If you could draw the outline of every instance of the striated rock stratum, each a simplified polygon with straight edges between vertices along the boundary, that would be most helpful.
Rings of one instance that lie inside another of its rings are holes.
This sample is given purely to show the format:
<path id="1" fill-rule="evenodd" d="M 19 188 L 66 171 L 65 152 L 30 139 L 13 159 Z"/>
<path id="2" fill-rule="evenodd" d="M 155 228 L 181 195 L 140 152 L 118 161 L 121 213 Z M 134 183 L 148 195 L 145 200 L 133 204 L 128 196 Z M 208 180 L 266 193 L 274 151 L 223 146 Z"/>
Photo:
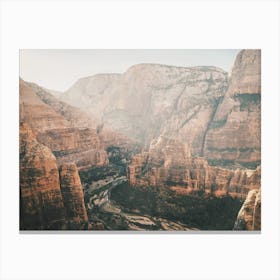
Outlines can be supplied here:
<path id="1" fill-rule="evenodd" d="M 21 123 L 20 128 L 20 228 L 24 230 L 47 229 L 79 229 L 87 226 L 88 220 L 83 197 L 82 186 L 78 174 L 76 164 L 66 164 L 62 166 L 60 172 L 58 169 L 56 159 L 50 149 L 37 141 L 30 127 L 26 123 Z"/>
<path id="2" fill-rule="evenodd" d="M 261 160 L 261 50 L 242 50 L 236 58 L 229 82 L 228 88 L 224 98 L 217 108 L 216 112 L 205 139 L 205 144 L 204 155 L 207 159 L 216 164 L 232 165 L 233 163 L 237 163 L 246 167 L 255 168 L 260 164 Z"/>
<path id="3" fill-rule="evenodd" d="M 66 210 L 67 217 L 75 222 L 80 223 L 88 222 L 88 218 L 84 202 L 84 197 L 82 185 L 80 179 L 76 165 L 72 163 L 65 163 L 60 167 L 59 171 L 60 183 L 60 187 L 62 195 Z"/>
<path id="4" fill-rule="evenodd" d="M 134 156 L 131 163 L 128 167 L 128 176 L 131 186 L 167 186 L 179 192 L 184 193 L 201 190 L 219 196 L 229 194 L 235 196 L 245 197 L 250 189 L 256 188 L 260 188 L 260 167 L 255 171 L 243 169 L 228 169 L 209 165 L 206 159 L 199 157 L 192 157 L 188 145 L 176 140 L 161 136 L 157 140 L 152 142 L 149 151 Z"/>

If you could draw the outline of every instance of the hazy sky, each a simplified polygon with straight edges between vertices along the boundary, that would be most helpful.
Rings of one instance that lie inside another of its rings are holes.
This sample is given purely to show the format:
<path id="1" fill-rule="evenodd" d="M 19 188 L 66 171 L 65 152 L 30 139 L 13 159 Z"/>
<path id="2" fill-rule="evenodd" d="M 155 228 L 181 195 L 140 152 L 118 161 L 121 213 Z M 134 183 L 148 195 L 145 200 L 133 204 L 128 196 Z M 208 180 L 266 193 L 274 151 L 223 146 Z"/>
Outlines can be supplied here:
<path id="1" fill-rule="evenodd" d="M 37 83 L 42 86 L 53 90 L 64 91 L 73 85 L 79 78 L 93 75 L 99 73 L 124 73 L 131 65 L 142 63 L 155 63 L 186 67 L 191 66 L 217 66 L 229 72 L 233 64 L 236 56 L 239 50 L 201 50 L 109 50 L 44 50 L 20 50 L 20 75 L 24 80 Z"/>

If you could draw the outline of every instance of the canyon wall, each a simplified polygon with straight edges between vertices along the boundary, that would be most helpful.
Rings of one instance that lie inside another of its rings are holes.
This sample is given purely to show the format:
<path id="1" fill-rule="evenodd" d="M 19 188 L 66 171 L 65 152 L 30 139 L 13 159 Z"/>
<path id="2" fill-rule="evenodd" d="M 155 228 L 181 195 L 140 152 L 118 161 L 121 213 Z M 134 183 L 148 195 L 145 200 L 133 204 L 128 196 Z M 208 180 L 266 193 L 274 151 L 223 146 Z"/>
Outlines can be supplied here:
<path id="1" fill-rule="evenodd" d="M 260 165 L 261 157 L 261 50 L 242 50 L 236 58 L 229 82 L 229 86 L 223 100 L 218 107 L 205 139 L 204 156 L 211 162 L 215 164 L 230 165 L 237 163 L 246 167 L 255 168 Z"/>
<path id="2" fill-rule="evenodd" d="M 80 110 L 64 103 L 58 100 L 53 96 L 35 84 L 29 84 L 20 79 L 20 120 L 29 124 L 39 142 L 50 148 L 56 157 L 59 165 L 69 162 L 75 162 L 79 169 L 85 169 L 94 166 L 102 166 L 108 164 L 108 160 L 107 155 L 96 131 L 96 122 L 90 117 Z"/>
<path id="3" fill-rule="evenodd" d="M 82 185 L 80 179 L 76 165 L 72 163 L 66 163 L 59 168 L 60 186 L 61 191 L 64 203 L 66 210 L 67 217 L 72 221 L 78 224 L 84 223 L 88 222 L 88 218 L 86 210 L 84 201 L 84 197 Z"/>
<path id="4" fill-rule="evenodd" d="M 201 189 L 218 194 L 230 193 L 234 195 L 246 196 L 249 190 L 260 187 L 260 168 L 256 169 L 261 163 L 261 50 L 241 50 L 236 58 L 230 76 L 224 71 L 216 67 L 179 67 L 151 64 L 140 64 L 132 66 L 124 74 L 103 74 L 81 79 L 68 90 L 60 95 L 61 100 L 79 107 L 99 120 L 100 135 L 107 129 L 112 130 L 127 138 L 138 142 L 142 148 L 142 152 L 134 156 L 128 170 L 131 185 L 153 185 L 179 187 L 194 189 Z M 154 143 L 161 142 L 165 143 L 158 148 Z M 110 144 L 114 146 L 114 140 Z"/>
<path id="5" fill-rule="evenodd" d="M 227 73 L 217 67 L 180 67 L 152 64 L 139 64 L 131 67 L 125 73 L 116 75 L 108 74 L 97 75 L 81 79 L 68 90 L 60 96 L 61 100 L 78 107 L 92 115 L 101 122 L 103 128 L 112 130 L 140 143 L 144 146 L 149 147 L 150 142 L 162 134 L 171 135 L 175 138 L 183 140 L 191 146 L 192 153 L 199 155 L 202 151 L 204 137 L 219 101 L 224 95 L 227 88 Z"/>
<path id="6" fill-rule="evenodd" d="M 87 227 L 88 220 L 83 197 L 83 192 L 78 173 L 75 164 L 64 164 L 59 171 L 57 165 L 56 159 L 50 149 L 37 141 L 34 134 L 29 126 L 25 123 L 21 123 L 20 128 L 20 229 L 26 230 L 47 229 L 79 229 Z"/>
<path id="7" fill-rule="evenodd" d="M 81 79 L 68 90 L 60 95 L 61 100 L 78 107 L 98 119 L 102 128 L 111 130 L 139 142 L 147 150 L 152 140 L 157 138 L 161 135 L 181 141 L 189 145 L 191 154 L 195 156 L 205 157 L 211 165 L 234 168 L 247 168 L 254 169 L 260 164 L 261 148 L 260 142 L 261 64 L 261 50 L 241 50 L 236 59 L 229 79 L 226 72 L 216 67 L 180 67 L 152 64 L 140 64 L 132 66 L 124 74 L 101 74 Z"/>
<path id="8" fill-rule="evenodd" d="M 66 220 L 66 215 L 63 201 L 60 189 L 59 175 L 56 160 L 50 149 L 43 145 L 37 142 L 33 133 L 29 126 L 25 124 L 21 124 L 20 129 L 20 229 L 44 229 L 62 227 Z"/>
<path id="9" fill-rule="evenodd" d="M 187 193 L 194 191 L 202 190 L 207 193 L 211 193 L 218 196 L 228 194 L 245 198 L 249 190 L 260 187 L 260 166 L 256 171 L 241 169 L 227 169 L 219 167 L 210 166 L 205 158 L 199 157 L 192 157 L 188 146 L 180 141 L 161 136 L 157 140 L 152 142 L 148 152 L 143 152 L 134 156 L 131 163 L 128 167 L 128 176 L 131 186 L 167 186 L 179 193 Z"/>
<path id="10" fill-rule="evenodd" d="M 93 168 L 103 167 L 114 163 L 125 173 L 126 166 L 130 186 L 157 187 L 165 187 L 183 195 L 198 191 L 218 196 L 229 195 L 246 199 L 236 221 L 235 229 L 260 229 L 261 134 L 261 50 L 242 50 L 237 56 L 230 76 L 224 71 L 216 67 L 180 67 L 152 64 L 144 64 L 134 65 L 122 74 L 101 74 L 81 79 L 67 91 L 53 96 L 46 90 L 36 85 L 20 80 L 20 120 L 22 124 L 20 134 L 20 154 L 21 228 L 75 228 L 87 227 L 88 220 L 78 170 L 90 171 L 88 178 L 95 178 Z"/>

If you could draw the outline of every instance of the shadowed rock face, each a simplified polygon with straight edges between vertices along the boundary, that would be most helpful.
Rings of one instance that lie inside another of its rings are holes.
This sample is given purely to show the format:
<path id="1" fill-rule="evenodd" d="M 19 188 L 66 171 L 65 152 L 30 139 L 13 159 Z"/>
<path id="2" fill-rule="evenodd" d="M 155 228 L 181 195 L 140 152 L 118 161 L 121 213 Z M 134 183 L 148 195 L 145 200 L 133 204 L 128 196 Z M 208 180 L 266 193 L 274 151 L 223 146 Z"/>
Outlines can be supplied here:
<path id="1" fill-rule="evenodd" d="M 59 101 L 46 91 L 34 84 L 29 84 L 20 79 L 20 120 L 28 123 L 34 132 L 38 141 L 51 149 L 57 158 L 59 165 L 66 162 L 75 162 L 80 170 L 94 166 L 102 166 L 108 164 L 108 160 L 107 155 L 101 143 L 95 128 L 96 124 L 93 120 L 84 113 L 78 109 Z"/>
<path id="2" fill-rule="evenodd" d="M 260 230 L 261 228 L 261 191 L 259 190 L 251 190 L 248 194 L 248 195 L 243 205 L 238 214 L 237 219 L 234 226 L 234 230 Z"/>
<path id="3" fill-rule="evenodd" d="M 58 172 L 56 159 L 49 148 L 39 143 L 36 139 L 30 127 L 26 123 L 21 123 L 20 128 L 20 228 L 25 230 L 44 229 L 79 229 L 84 228 L 87 224 L 88 219 L 84 201 L 83 191 L 76 165 L 74 164 L 64 164 Z"/>
<path id="4" fill-rule="evenodd" d="M 206 136 L 204 153 L 205 157 L 214 162 L 222 164 L 231 163 L 238 163 L 246 167 L 256 168 L 260 164 L 261 158 L 261 50 L 243 50 L 238 55 L 236 59 L 230 79 L 229 86 L 223 101 L 218 107 L 208 132 Z"/>

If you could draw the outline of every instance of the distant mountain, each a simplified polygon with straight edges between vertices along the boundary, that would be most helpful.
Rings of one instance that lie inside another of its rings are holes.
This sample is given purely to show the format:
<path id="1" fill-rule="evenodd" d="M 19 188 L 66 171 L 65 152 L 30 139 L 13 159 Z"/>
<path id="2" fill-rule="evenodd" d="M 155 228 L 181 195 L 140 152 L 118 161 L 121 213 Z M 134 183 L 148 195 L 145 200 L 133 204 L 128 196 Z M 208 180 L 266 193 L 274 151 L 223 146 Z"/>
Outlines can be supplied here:
<path id="1" fill-rule="evenodd" d="M 152 139 L 164 134 L 182 140 L 191 146 L 193 154 L 201 154 L 203 147 L 203 139 L 218 102 L 224 95 L 228 85 L 226 72 L 216 67 L 193 67 L 189 68 L 152 64 L 140 64 L 131 67 L 123 75 L 109 74 L 97 75 L 81 79 L 66 92 L 61 95 L 60 99 L 72 105 L 77 106 L 100 121 L 104 127 L 121 133 L 139 142 L 148 147 Z"/>
<path id="2" fill-rule="evenodd" d="M 255 169 L 260 163 L 260 103 L 261 87 L 260 64 L 261 54 L 259 50 L 243 50 L 238 54 L 229 80 L 226 71 L 216 67 L 180 67 L 152 64 L 144 64 L 134 65 L 122 74 L 102 74 L 84 78 L 79 80 L 67 91 L 60 95 L 60 100 L 77 107 L 90 114 L 100 122 L 102 128 L 109 128 L 139 142 L 148 150 L 151 141 L 161 135 L 181 141 L 189 145 L 192 156 L 202 156 L 209 160 L 210 165 L 227 166 L 233 168 L 245 167 Z"/>

